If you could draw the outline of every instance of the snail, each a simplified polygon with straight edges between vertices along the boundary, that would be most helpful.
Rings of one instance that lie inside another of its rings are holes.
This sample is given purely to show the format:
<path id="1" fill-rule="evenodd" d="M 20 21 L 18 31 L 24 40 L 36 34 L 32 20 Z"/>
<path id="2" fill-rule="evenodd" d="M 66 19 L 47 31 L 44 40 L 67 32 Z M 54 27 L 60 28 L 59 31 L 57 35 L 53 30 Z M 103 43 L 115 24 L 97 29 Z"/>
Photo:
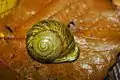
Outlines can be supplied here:
<path id="1" fill-rule="evenodd" d="M 28 52 L 28 53 L 31 57 L 39 62 L 44 63 L 56 63 L 71 62 L 75 61 L 78 58 L 80 50 L 78 44 L 75 42 L 74 37 L 71 32 L 70 30 L 66 25 L 55 20 L 42 20 L 44 21 L 40 21 L 34 24 L 30 30 L 28 31 L 26 41 L 26 48 Z"/>

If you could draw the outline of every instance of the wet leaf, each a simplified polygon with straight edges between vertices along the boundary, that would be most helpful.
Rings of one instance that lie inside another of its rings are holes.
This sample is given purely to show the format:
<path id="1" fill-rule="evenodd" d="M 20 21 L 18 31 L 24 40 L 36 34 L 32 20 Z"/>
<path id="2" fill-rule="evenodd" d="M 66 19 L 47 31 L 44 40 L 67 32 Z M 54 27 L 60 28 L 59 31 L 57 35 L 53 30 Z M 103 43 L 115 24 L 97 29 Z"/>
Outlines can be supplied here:
<path id="1" fill-rule="evenodd" d="M 25 0 L 21 0 L 18 8 L 17 11 L 13 11 L 10 15 L 6 16 L 0 23 L 0 29 L 1 33 L 6 34 L 8 34 L 3 36 L 2 35 L 0 42 L 1 45 L 0 50 L 0 58 L 2 58 L 13 70 L 26 77 L 29 79 L 36 80 L 49 80 L 47 79 L 54 80 L 103 80 L 104 78 L 107 74 L 108 69 L 116 62 L 116 55 L 119 53 L 120 49 L 120 37 L 119 10 L 108 0 L 46 0 L 48 1 L 40 0 Z M 67 24 L 72 21 L 75 23 L 75 30 L 73 33 L 74 36 L 76 41 L 79 45 L 81 49 L 79 59 L 74 62 L 70 63 L 54 64 L 42 64 L 30 58 L 28 54 L 27 55 L 25 40 L 26 42 L 26 34 L 27 32 L 36 21 L 42 20 L 44 19 L 54 19 L 64 23 Z M 13 32 L 13 33 L 9 35 L 8 31 L 4 26 L 5 24 L 10 26 Z M 35 14 L 32 14 L 32 10 L 33 12 Z M 11 36 L 13 37 L 8 37 Z"/>

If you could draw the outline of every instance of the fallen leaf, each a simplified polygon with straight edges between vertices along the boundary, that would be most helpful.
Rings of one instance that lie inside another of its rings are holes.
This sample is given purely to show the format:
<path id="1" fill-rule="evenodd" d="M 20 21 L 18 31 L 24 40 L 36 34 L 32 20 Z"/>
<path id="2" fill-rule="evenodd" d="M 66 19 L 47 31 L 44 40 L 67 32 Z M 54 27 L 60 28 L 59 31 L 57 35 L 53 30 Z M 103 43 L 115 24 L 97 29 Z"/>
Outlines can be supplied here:
<path id="1" fill-rule="evenodd" d="M 11 14 L 2 20 L 0 25 L 4 25 L 5 24 L 10 25 L 10 26 L 13 31 L 12 36 L 13 34 L 13 38 L 1 39 L 0 44 L 1 44 L 0 53 L 0 58 L 2 58 L 10 67 L 10 68 L 29 79 L 34 80 L 49 80 L 47 79 L 54 80 L 103 80 L 107 74 L 108 71 L 111 67 L 116 61 L 116 57 L 118 54 L 120 50 L 120 30 L 119 25 L 120 27 L 119 20 L 119 10 L 114 6 L 110 0 L 57 0 L 51 0 L 43 1 L 45 0 L 38 1 L 40 0 L 35 0 L 35 2 L 31 0 L 26 0 L 22 2 L 22 0 L 21 1 L 21 3 L 19 7 L 16 15 L 12 14 L 16 12 L 11 13 Z M 72 20 L 75 24 L 75 30 L 73 34 L 77 43 L 79 44 L 80 48 L 80 55 L 78 59 L 74 62 L 70 63 L 54 64 L 42 64 L 32 59 L 28 54 L 26 50 L 26 43 L 25 45 L 26 38 L 26 34 L 33 24 L 38 21 L 44 19 L 54 19 L 63 23 L 68 24 Z M 32 15 L 27 15 L 26 12 L 30 12 L 32 11 L 35 10 L 35 13 Z M 6 29 L 2 27 L 0 31 L 4 33 L 8 31 Z M 31 8 L 32 5 L 35 8 Z M 23 12 L 19 11 L 23 9 Z M 15 16 L 11 18 L 11 15 Z"/>

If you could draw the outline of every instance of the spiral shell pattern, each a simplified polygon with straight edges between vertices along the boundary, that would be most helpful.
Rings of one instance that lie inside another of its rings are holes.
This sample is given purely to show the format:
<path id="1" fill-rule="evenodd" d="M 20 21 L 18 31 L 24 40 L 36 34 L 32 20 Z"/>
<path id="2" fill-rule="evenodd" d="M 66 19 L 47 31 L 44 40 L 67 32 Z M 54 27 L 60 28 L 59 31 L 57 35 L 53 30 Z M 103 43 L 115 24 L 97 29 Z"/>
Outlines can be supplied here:
<path id="1" fill-rule="evenodd" d="M 70 31 L 66 26 L 67 25 L 65 25 L 54 20 L 45 20 L 38 22 L 32 26 L 32 28 L 28 31 L 27 36 L 26 42 L 27 50 L 30 56 L 36 60 L 40 62 L 66 62 L 68 60 L 70 61 L 74 59 L 68 59 L 69 57 L 68 53 L 69 55 L 73 50 L 74 52 L 74 50 L 76 46 L 76 42 L 75 44 L 74 38 Z M 76 59 L 78 57 L 78 53 L 79 51 L 77 47 L 77 51 L 74 54 Z"/>

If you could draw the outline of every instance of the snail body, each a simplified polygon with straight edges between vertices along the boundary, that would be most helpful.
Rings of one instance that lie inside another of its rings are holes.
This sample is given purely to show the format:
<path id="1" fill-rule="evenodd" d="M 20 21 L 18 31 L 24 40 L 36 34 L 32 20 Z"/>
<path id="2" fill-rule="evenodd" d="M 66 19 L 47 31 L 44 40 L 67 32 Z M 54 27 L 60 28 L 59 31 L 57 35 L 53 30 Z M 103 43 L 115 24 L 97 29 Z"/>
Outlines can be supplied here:
<path id="1" fill-rule="evenodd" d="M 65 27 L 67 26 L 54 20 L 44 20 L 39 22 L 38 22 L 32 26 L 32 28 L 28 31 L 26 41 L 26 47 L 29 55 L 34 59 L 40 62 L 47 63 L 53 63 L 70 62 L 74 61 L 78 58 L 79 52 L 79 48 L 77 44 L 76 44 L 73 36 L 68 27 Z"/>

